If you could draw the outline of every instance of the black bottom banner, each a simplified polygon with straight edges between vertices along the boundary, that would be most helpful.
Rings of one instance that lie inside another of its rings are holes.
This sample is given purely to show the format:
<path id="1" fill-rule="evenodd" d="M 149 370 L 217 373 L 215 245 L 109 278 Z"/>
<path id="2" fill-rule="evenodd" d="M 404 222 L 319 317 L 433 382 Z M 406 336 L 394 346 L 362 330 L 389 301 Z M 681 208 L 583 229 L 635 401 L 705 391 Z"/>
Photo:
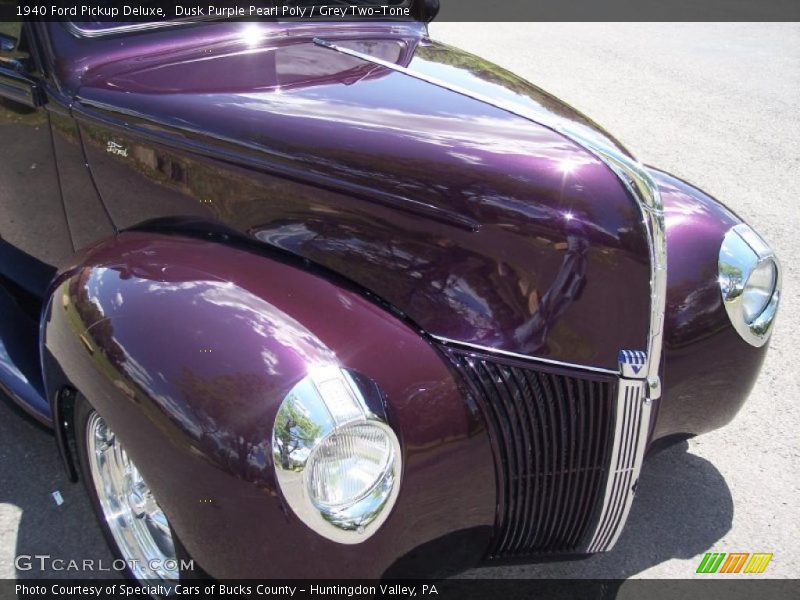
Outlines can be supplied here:
<path id="1" fill-rule="evenodd" d="M 800 598 L 800 580 L 741 580 L 720 578 L 683 580 L 521 580 L 455 579 L 436 581 L 373 581 L 343 580 L 205 581 L 197 580 L 176 584 L 153 582 L 140 585 L 118 580 L 0 580 L 0 600 L 69 599 L 166 598 L 194 598 L 203 599 L 246 598 L 318 600 L 384 598 L 388 599 L 425 598 L 453 600 L 472 599 L 510 599 L 542 600 L 635 599 L 658 600 L 662 599 L 761 600 Z"/>

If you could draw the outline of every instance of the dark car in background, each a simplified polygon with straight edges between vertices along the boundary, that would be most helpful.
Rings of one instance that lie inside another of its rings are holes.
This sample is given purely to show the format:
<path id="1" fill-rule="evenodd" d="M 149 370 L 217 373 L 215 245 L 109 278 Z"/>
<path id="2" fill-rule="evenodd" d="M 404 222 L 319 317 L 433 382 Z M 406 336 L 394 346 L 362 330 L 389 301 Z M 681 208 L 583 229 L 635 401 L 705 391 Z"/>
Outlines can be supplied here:
<path id="1" fill-rule="evenodd" d="M 429 39 L 426 26 L 436 3 L 419 2 L 413 20 L 328 22 L 5 23 L 0 32 L 0 386 L 31 415 L 52 428 L 70 478 L 83 480 L 111 549 L 139 580 L 175 580 L 186 575 L 185 558 L 214 578 L 366 577 L 437 576 L 479 564 L 603 552 L 613 547 L 628 516 L 646 452 L 660 445 L 720 427 L 732 419 L 748 396 L 766 352 L 780 297 L 780 264 L 764 240 L 721 203 L 673 176 L 641 164 L 612 136 L 555 97 L 489 62 Z"/>

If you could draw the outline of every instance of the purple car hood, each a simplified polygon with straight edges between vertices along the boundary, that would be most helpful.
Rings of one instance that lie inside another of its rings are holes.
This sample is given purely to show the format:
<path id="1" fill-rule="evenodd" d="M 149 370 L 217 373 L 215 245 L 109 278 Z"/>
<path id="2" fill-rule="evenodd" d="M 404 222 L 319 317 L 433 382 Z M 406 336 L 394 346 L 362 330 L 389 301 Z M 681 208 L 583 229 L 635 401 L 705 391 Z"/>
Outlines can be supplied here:
<path id="1" fill-rule="evenodd" d="M 139 127 L 180 138 L 206 139 L 208 151 L 256 154 L 270 172 L 289 173 L 291 178 L 354 194 L 325 195 L 297 204 L 287 190 L 282 198 L 250 199 L 214 216 L 260 240 L 290 250 L 340 272 L 387 300 L 432 334 L 443 338 L 561 361 L 615 369 L 618 349 L 645 349 L 649 322 L 649 268 L 646 236 L 638 207 L 606 164 L 556 131 L 552 124 L 567 123 L 583 137 L 625 152 L 608 134 L 558 100 L 491 63 L 417 35 L 414 28 L 377 27 L 367 32 L 338 28 L 298 30 L 292 35 L 273 35 L 251 27 L 232 35 L 232 25 L 218 25 L 114 41 L 84 41 L 72 62 L 62 61 L 60 77 L 75 89 L 80 109 L 124 116 Z M 314 44 L 317 36 L 397 66 L 392 68 Z M 499 107 L 486 98 L 519 106 L 524 117 Z M 95 175 L 102 180 L 104 171 L 98 164 Z"/>

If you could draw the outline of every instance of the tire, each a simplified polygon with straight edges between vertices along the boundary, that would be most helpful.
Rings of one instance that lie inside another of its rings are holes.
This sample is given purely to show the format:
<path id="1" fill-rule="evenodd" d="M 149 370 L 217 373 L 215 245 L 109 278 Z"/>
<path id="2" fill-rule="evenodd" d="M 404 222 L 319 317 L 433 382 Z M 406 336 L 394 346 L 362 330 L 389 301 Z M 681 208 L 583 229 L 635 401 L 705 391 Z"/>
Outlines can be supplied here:
<path id="1" fill-rule="evenodd" d="M 75 402 L 73 420 L 80 475 L 101 528 L 115 560 L 114 570 L 122 570 L 127 577 L 143 585 L 158 583 L 174 583 L 198 573 L 181 572 L 181 560 L 188 556 L 175 535 L 166 517 L 133 463 L 128 457 L 121 442 L 110 430 L 102 417 L 83 396 L 78 395 Z M 118 569 L 122 560 L 127 566 L 123 569 Z"/>

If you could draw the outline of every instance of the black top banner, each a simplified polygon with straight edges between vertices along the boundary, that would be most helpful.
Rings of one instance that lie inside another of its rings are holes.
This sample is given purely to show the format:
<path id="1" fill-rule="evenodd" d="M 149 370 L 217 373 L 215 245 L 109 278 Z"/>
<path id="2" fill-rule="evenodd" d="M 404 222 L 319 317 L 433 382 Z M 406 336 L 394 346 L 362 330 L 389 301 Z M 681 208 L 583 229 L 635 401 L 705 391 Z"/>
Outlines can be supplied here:
<path id="1" fill-rule="evenodd" d="M 358 20 L 429 20 L 467 22 L 536 21 L 623 21 L 632 22 L 655 21 L 800 21 L 800 1 L 796 0 L 236 0 L 182 0 L 170 2 L 153 0 L 0 0 L 0 21 L 17 21 L 25 19 L 36 19 L 48 21 L 69 20 L 79 22 L 109 23 L 154 22 L 182 19 L 197 20 L 206 19 L 273 20 L 321 20 L 325 21 Z"/>

